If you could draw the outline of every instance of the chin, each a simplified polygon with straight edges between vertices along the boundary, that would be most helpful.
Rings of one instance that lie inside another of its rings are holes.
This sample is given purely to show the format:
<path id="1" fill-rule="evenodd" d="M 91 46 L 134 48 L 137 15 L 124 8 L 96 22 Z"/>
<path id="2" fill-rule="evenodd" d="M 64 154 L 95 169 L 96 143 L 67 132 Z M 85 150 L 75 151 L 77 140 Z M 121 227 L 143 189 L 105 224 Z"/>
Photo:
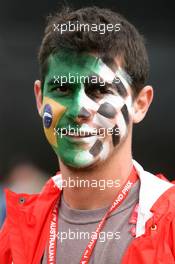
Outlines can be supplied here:
<path id="1" fill-rule="evenodd" d="M 100 161 L 100 158 L 97 159 L 88 164 L 83 164 L 85 165 L 81 164 L 81 165 L 77 163 L 72 164 L 71 162 L 71 165 L 68 161 L 67 163 L 66 161 L 61 159 L 62 163 L 67 167 L 72 170 L 76 170 L 74 171 L 79 170 L 77 171 L 91 170 L 97 167 L 101 164 L 102 161 Z"/>

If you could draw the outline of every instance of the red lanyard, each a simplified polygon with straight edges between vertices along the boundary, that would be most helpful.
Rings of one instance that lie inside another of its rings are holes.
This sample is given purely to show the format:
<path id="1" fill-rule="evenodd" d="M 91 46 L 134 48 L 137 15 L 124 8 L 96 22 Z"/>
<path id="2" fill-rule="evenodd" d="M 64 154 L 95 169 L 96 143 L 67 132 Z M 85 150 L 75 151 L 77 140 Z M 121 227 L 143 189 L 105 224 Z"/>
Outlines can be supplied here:
<path id="1" fill-rule="evenodd" d="M 83 253 L 82 258 L 81 256 L 80 264 L 88 264 L 92 253 L 97 241 L 99 234 L 104 226 L 106 220 L 113 211 L 117 209 L 127 196 L 131 188 L 138 178 L 138 177 L 137 173 L 133 165 L 133 167 L 132 171 L 127 180 L 120 190 L 108 211 L 106 213 L 98 225 L 96 229 L 95 233 L 91 239 Z M 58 226 L 58 203 L 57 203 L 54 208 L 51 218 L 49 231 L 48 256 L 48 264 L 56 264 L 56 247 L 57 235 L 56 237 Z"/>
<path id="2" fill-rule="evenodd" d="M 49 264 L 56 264 L 56 247 L 57 235 L 56 237 L 58 230 L 58 204 L 57 202 L 52 212 L 50 224 L 49 231 L 48 247 L 48 251 L 47 262 Z"/>

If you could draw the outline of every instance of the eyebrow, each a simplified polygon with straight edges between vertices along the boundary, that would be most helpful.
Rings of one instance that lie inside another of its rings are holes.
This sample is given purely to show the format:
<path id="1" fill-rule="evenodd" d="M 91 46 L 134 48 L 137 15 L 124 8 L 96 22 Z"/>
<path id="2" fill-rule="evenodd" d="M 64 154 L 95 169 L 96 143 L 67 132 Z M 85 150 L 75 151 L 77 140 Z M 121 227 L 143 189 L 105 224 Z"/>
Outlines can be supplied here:
<path id="1" fill-rule="evenodd" d="M 61 82 L 57 82 L 55 81 L 59 78 L 51 78 L 47 83 L 48 85 L 61 84 Z"/>
<path id="2" fill-rule="evenodd" d="M 99 81 L 96 83 L 88 83 L 91 85 L 96 86 L 96 88 L 103 87 L 109 85 L 107 86 L 111 86 L 111 88 L 114 88 L 118 93 L 120 95 L 123 97 L 126 97 L 128 94 L 126 87 L 125 87 L 120 78 L 116 75 L 113 81 L 112 82 L 112 83 L 105 81 L 101 76 L 94 74 L 96 75 L 92 75 L 88 78 L 93 78 L 93 76 L 95 76 L 99 78 Z M 105 85 L 100 85 L 101 82 L 104 82 Z M 118 81 L 119 80 L 120 81 L 116 83 L 116 77 Z"/>

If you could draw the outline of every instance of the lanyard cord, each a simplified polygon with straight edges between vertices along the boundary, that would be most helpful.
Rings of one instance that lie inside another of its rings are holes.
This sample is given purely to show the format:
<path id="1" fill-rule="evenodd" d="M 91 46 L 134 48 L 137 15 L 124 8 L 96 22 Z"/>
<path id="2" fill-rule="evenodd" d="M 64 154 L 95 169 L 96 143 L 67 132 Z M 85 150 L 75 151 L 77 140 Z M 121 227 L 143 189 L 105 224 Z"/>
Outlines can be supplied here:
<path id="1" fill-rule="evenodd" d="M 137 181 L 138 177 L 137 173 L 134 167 L 134 165 L 128 178 L 118 193 L 112 204 L 109 209 L 105 214 L 100 222 L 97 226 L 95 233 L 89 242 L 85 250 L 84 251 L 80 261 L 80 264 L 88 264 L 94 248 L 98 239 L 99 234 L 104 226 L 107 219 L 112 212 L 117 209 L 120 205 L 126 198 L 130 190 L 135 182 Z M 57 202 L 52 212 L 49 230 L 48 246 L 48 250 L 47 263 L 50 264 L 56 264 L 56 244 L 57 240 L 58 222 L 58 204 Z"/>

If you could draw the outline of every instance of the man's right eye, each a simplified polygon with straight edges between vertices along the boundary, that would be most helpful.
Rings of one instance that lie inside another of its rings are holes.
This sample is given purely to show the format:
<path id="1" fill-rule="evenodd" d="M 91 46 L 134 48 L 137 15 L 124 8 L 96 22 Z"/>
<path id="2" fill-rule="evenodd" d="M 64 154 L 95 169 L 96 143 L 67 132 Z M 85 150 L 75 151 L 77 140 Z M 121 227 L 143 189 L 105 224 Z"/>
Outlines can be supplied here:
<path id="1" fill-rule="evenodd" d="M 59 95 L 68 95 L 70 93 L 70 89 L 71 90 L 69 85 L 65 84 L 66 85 L 55 86 L 51 88 L 51 92 L 52 91 L 58 94 Z"/>

